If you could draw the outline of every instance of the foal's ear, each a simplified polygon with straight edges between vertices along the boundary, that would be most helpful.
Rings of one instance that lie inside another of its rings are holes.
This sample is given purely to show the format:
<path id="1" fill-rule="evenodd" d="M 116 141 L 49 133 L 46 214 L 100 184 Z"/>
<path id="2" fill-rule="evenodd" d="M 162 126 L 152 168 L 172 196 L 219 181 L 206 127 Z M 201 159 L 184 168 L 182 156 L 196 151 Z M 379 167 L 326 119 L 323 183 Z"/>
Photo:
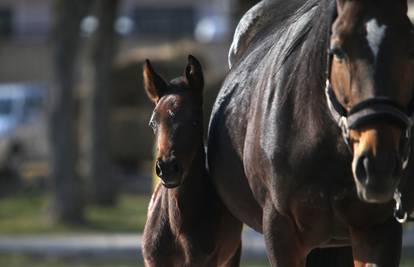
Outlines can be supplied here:
<path id="1" fill-rule="evenodd" d="M 190 55 L 188 57 L 188 63 L 185 70 L 185 76 L 192 90 L 193 89 L 202 91 L 204 86 L 204 82 L 203 73 L 201 65 L 197 59 L 194 56 Z"/>
<path id="2" fill-rule="evenodd" d="M 167 84 L 161 76 L 156 73 L 151 64 L 149 60 L 147 59 L 144 64 L 143 68 L 144 86 L 150 100 L 156 104 L 161 97 L 162 97 L 165 92 L 167 88 Z"/>

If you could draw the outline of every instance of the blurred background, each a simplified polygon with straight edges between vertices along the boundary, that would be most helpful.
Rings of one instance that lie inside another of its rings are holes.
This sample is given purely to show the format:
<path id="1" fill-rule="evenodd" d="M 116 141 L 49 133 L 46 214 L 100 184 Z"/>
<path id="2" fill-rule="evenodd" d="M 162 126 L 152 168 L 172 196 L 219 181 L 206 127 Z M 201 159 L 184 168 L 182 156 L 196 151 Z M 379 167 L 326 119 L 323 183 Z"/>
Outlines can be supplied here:
<path id="1" fill-rule="evenodd" d="M 12 267 L 35 266 L 57 267 L 74 266 L 142 266 L 139 242 L 153 185 L 152 168 L 153 134 L 147 125 L 153 108 L 142 87 L 142 63 L 148 57 L 157 69 L 165 78 L 173 78 L 183 73 L 188 53 L 192 54 L 201 60 L 205 73 L 205 122 L 207 123 L 210 110 L 227 70 L 227 54 L 235 27 L 243 13 L 258 1 L 250 0 L 0 0 L 0 266 Z M 246 247 L 242 266 L 267 266 L 261 237 L 248 230 L 244 234 Z M 410 9 L 410 14 L 414 15 L 414 9 Z"/>

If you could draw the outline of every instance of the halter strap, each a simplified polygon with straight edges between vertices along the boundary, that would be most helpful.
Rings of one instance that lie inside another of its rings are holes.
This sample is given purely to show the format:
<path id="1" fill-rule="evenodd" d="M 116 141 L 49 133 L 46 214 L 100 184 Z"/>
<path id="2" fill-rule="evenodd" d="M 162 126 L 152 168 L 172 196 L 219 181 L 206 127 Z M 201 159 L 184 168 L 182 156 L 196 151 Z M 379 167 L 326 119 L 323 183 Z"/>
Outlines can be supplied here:
<path id="1" fill-rule="evenodd" d="M 350 143 L 350 138 L 349 133 L 350 129 L 356 129 L 373 122 L 381 120 L 388 120 L 389 122 L 398 124 L 403 130 L 400 146 L 400 163 L 403 171 L 407 168 L 411 150 L 411 133 L 414 121 L 414 97 L 406 108 L 402 107 L 394 101 L 386 97 L 375 97 L 360 102 L 353 106 L 349 111 L 340 103 L 335 94 L 330 81 L 333 56 L 332 52 L 329 48 L 327 53 L 326 80 L 325 93 L 328 108 L 331 116 L 341 130 L 343 139 L 352 154 L 352 147 Z M 407 221 L 414 221 L 414 219 L 408 216 L 402 205 L 401 194 L 397 187 L 394 197 L 395 202 L 394 213 L 394 218 L 401 224 Z M 333 14 L 328 25 L 332 26 L 337 16 L 336 1 L 332 1 L 331 8 L 335 8 L 329 14 Z M 330 38 L 333 32 L 329 28 L 327 42 L 329 47 Z"/>
<path id="2" fill-rule="evenodd" d="M 328 105 L 332 118 L 336 121 L 338 125 L 343 124 L 343 120 L 346 119 L 348 129 L 356 129 L 373 121 L 377 120 L 384 119 L 397 124 L 402 128 L 412 128 L 414 120 L 413 115 L 413 111 L 408 111 L 395 102 L 388 98 L 384 97 L 377 97 L 368 99 L 360 102 L 353 107 L 348 111 L 344 108 L 336 97 L 329 80 L 327 80 L 325 92 Z"/>
<path id="3" fill-rule="evenodd" d="M 325 94 L 329 111 L 332 118 L 341 130 L 343 138 L 350 151 L 352 151 L 349 134 L 350 129 L 357 129 L 372 122 L 385 120 L 395 124 L 404 129 L 401 139 L 401 163 L 404 170 L 407 166 L 408 161 L 410 154 L 411 131 L 414 121 L 414 98 L 410 103 L 407 109 L 401 106 L 394 101 L 386 97 L 375 97 L 364 100 L 353 106 L 349 111 L 341 104 L 337 98 L 330 82 L 333 53 L 329 47 L 327 53 L 327 61 Z M 329 18 L 330 22 L 328 25 L 332 25 L 337 17 L 336 1 L 333 1 L 331 13 L 333 15 Z M 329 28 L 327 41 L 328 47 L 332 33 Z"/>

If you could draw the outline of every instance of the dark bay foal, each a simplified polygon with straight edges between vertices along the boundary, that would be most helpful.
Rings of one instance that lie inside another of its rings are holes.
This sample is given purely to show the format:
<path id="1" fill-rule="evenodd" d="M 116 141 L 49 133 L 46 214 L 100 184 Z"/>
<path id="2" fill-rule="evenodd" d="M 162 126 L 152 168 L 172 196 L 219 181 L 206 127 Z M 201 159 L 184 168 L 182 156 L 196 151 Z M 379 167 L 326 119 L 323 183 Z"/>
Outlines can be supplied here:
<path id="1" fill-rule="evenodd" d="M 188 56 L 188 63 L 183 76 L 166 82 L 155 72 L 148 59 L 144 66 L 144 85 L 149 97 L 155 106 L 150 122 L 156 136 L 156 173 L 161 179 L 161 183 L 156 188 L 149 206 L 148 215 L 143 238 L 143 253 L 146 266 L 180 267 L 187 266 L 205 267 L 220 266 L 239 266 L 241 245 L 240 236 L 240 227 L 234 218 L 222 204 L 207 173 L 203 138 L 202 97 L 204 83 L 201 65 L 194 56 Z"/>

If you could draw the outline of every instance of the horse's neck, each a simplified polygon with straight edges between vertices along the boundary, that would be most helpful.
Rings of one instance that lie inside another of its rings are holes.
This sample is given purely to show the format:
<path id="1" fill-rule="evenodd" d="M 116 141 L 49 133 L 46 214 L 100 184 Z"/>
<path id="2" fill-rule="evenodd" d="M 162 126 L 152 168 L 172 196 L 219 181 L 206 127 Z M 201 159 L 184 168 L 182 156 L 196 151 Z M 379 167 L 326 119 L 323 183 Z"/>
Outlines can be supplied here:
<path id="1" fill-rule="evenodd" d="M 183 222 L 188 222 L 195 223 L 198 218 L 201 219 L 199 215 L 206 211 L 206 207 L 209 203 L 212 190 L 212 185 L 207 176 L 207 172 L 205 164 L 205 153 L 202 141 L 199 148 L 189 169 L 188 173 L 184 178 L 183 182 L 178 188 L 168 190 L 169 213 L 172 224 L 176 226 L 182 226 Z"/>

